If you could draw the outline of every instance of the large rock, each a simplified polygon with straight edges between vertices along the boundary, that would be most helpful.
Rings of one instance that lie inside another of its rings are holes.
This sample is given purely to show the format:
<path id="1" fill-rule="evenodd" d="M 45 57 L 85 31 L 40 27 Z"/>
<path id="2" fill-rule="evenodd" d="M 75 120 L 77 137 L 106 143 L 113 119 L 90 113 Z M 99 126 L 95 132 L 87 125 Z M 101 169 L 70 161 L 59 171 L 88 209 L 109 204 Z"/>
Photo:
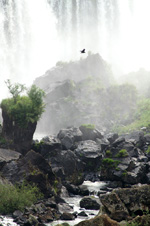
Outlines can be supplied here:
<path id="1" fill-rule="evenodd" d="M 13 161 L 9 162 L 2 168 L 1 172 L 2 174 L 6 179 L 14 184 L 23 182 L 25 180 L 34 183 L 39 187 L 41 191 L 45 196 L 49 196 L 53 194 L 53 184 L 54 186 L 56 180 L 58 181 L 57 185 L 59 186 L 59 182 L 58 180 L 52 171 L 52 169 L 48 162 L 39 154 L 33 151 L 29 151 L 25 156 L 17 161 Z M 59 187 L 57 189 L 59 192 Z"/>
<path id="2" fill-rule="evenodd" d="M 102 139 L 100 138 L 104 138 L 103 137 L 102 133 L 98 130 L 93 128 L 90 128 L 90 124 L 89 126 L 87 125 L 81 125 L 79 128 L 81 131 L 83 135 L 82 134 L 82 139 L 85 140 L 92 140 L 96 141 L 97 138 Z"/>
<path id="3" fill-rule="evenodd" d="M 107 213 L 111 218 L 117 220 L 117 221 L 126 220 L 132 219 L 134 215 L 138 215 L 139 213 L 149 209 L 150 201 L 150 185 L 144 185 L 142 186 L 137 187 L 122 189 L 117 189 L 110 193 L 109 194 L 101 195 L 100 199 L 102 203 L 103 206 L 102 211 L 103 209 L 103 213 Z"/>
<path id="4" fill-rule="evenodd" d="M 18 152 L 19 152 L 24 155 L 31 149 L 33 136 L 34 133 L 36 128 L 37 122 L 32 123 L 30 122 L 28 123 L 26 127 L 21 127 L 11 119 L 7 113 L 3 108 L 2 111 L 3 123 L 2 132 L 3 136 L 7 141 L 10 147 L 11 148 Z"/>
<path id="5" fill-rule="evenodd" d="M 62 181 L 65 180 L 69 180 L 70 182 L 71 183 L 76 184 L 80 183 L 79 184 L 83 182 L 82 177 L 83 177 L 84 163 L 83 163 L 79 160 L 74 152 L 70 150 L 55 150 L 55 154 L 49 158 L 49 160 L 51 164 L 53 170 L 56 174 L 56 175 L 61 177 Z"/>
<path id="6" fill-rule="evenodd" d="M 100 208 L 100 203 L 99 205 L 98 200 L 93 197 L 84 197 L 80 202 L 80 207 L 82 208 L 94 210 L 99 210 Z"/>
<path id="7" fill-rule="evenodd" d="M 100 163 L 103 156 L 101 149 L 101 148 L 95 141 L 89 140 L 85 140 L 87 141 L 82 141 L 78 142 L 78 145 L 76 149 L 75 148 L 75 153 L 78 157 L 82 161 L 86 164 L 85 166 L 85 170 L 92 171 L 94 171 L 96 168 L 100 166 Z"/>
<path id="8" fill-rule="evenodd" d="M 13 150 L 0 148 L 0 171 L 1 169 L 5 164 L 10 162 L 13 161 L 18 160 L 21 156 L 21 154 Z"/>
<path id="9" fill-rule="evenodd" d="M 106 214 L 102 214 L 104 215 L 97 216 L 89 220 L 86 220 L 79 223 L 74 226 L 119 226 L 119 223 L 113 220 L 108 216 Z"/>
<path id="10" fill-rule="evenodd" d="M 69 128 L 60 130 L 60 131 L 57 136 L 58 136 L 58 137 L 61 141 L 61 143 L 63 147 L 63 148 L 68 149 L 75 148 L 75 142 L 81 141 L 82 139 L 82 135 L 81 131 L 78 128 L 72 127 Z"/>

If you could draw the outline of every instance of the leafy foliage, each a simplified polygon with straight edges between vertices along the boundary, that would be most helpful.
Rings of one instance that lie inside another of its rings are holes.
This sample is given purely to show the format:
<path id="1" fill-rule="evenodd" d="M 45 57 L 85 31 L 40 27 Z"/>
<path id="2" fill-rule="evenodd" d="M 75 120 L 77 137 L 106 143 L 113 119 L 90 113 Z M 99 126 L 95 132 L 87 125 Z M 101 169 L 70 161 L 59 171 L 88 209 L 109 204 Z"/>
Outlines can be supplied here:
<path id="1" fill-rule="evenodd" d="M 15 99 L 16 101 L 16 99 L 19 95 L 21 93 L 25 90 L 26 90 L 26 87 L 22 84 L 17 83 L 13 85 L 13 83 L 12 85 L 9 79 L 6 81 L 5 82 L 8 88 L 10 93 L 13 97 Z"/>
<path id="2" fill-rule="evenodd" d="M 116 168 L 120 162 L 121 161 L 110 159 L 112 158 L 104 158 L 102 161 L 103 166 L 107 168 Z"/>
<path id="3" fill-rule="evenodd" d="M 34 203 L 39 199 L 43 197 L 43 196 L 39 191 L 39 190 L 36 186 L 32 186 L 28 184 L 23 183 L 20 187 L 18 186 L 13 186 L 9 184 L 0 184 L 0 201 L 1 199 L 0 206 L 0 214 L 8 214 L 12 213 L 16 210 L 20 210 L 23 211 L 25 207 L 30 206 Z"/>
<path id="4" fill-rule="evenodd" d="M 123 150 L 120 150 L 116 156 L 117 157 L 127 157 L 128 155 L 128 153 L 126 149 L 121 149 Z"/>
<path id="5" fill-rule="evenodd" d="M 25 89 L 24 86 L 23 86 L 19 84 L 15 84 L 13 87 L 9 82 L 9 90 L 13 96 L 14 97 L 2 100 L 1 104 L 1 108 L 5 111 L 6 111 L 10 118 L 21 127 L 26 127 L 29 122 L 33 123 L 38 121 L 40 118 L 44 110 L 45 106 L 44 101 L 43 103 L 44 94 L 45 96 L 44 91 L 34 85 L 32 85 L 30 89 L 27 91 L 27 95 L 25 96 L 21 96 L 20 93 Z"/>

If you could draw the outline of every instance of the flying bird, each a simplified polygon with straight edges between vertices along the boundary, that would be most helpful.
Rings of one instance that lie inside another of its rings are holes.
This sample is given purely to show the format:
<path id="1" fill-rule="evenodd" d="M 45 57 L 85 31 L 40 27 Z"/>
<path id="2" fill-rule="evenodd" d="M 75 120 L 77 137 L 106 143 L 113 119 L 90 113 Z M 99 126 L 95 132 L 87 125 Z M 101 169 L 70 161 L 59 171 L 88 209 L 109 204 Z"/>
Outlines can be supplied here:
<path id="1" fill-rule="evenodd" d="M 84 53 L 85 53 L 85 49 L 84 49 L 79 52 Z"/>

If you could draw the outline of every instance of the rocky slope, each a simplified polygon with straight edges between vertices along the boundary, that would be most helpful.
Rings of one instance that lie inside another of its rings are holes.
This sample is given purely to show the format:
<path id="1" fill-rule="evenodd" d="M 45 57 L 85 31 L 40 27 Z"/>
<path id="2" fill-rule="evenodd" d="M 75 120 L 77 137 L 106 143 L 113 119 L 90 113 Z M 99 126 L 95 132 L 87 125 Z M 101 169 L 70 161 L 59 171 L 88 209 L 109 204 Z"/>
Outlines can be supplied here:
<path id="1" fill-rule="evenodd" d="M 134 86 L 125 84 L 120 86 L 116 86 L 114 81 L 112 72 L 110 66 L 97 54 L 91 55 L 84 59 L 76 62 L 62 63 L 58 66 L 46 72 L 46 74 L 36 79 L 35 84 L 46 91 L 46 96 L 45 100 L 46 104 L 46 110 L 38 124 L 38 128 L 37 131 L 44 133 L 57 133 L 62 128 L 74 125 L 78 127 L 82 124 L 95 124 L 99 128 L 104 130 L 109 129 L 116 123 L 125 123 L 126 118 L 130 113 L 130 120 L 132 119 L 131 114 L 135 109 L 137 97 L 137 94 Z"/>
<path id="2" fill-rule="evenodd" d="M 4 143 L 0 149 L 0 161 L 1 183 L 7 180 L 10 183 L 21 183 L 25 180 L 30 182 L 34 182 L 40 189 L 44 193 L 45 199 L 40 201 L 30 208 L 28 208 L 23 212 L 15 212 L 13 216 L 20 225 L 42 225 L 47 222 L 50 222 L 57 219 L 70 220 L 86 213 L 74 213 L 73 209 L 61 197 L 61 192 L 65 189 L 71 195 L 79 195 L 83 197 L 80 203 L 81 208 L 90 209 L 100 209 L 99 216 L 85 223 L 79 223 L 79 225 L 121 225 L 122 220 L 131 221 L 138 215 L 142 217 L 137 219 L 140 222 L 148 222 L 150 189 L 150 157 L 149 153 L 150 143 L 150 134 L 145 134 L 141 131 L 137 131 L 131 134 L 127 134 L 123 136 L 118 136 L 118 134 L 104 134 L 96 128 L 92 128 L 86 125 L 78 127 L 72 127 L 60 130 L 57 136 L 46 136 L 40 141 L 33 141 L 32 148 L 24 157 L 19 153 L 12 150 L 4 149 Z M 81 185 L 84 180 L 98 181 L 99 180 L 107 180 L 107 185 L 103 190 L 98 192 L 99 200 L 95 200 L 86 187 Z M 145 220 L 144 216 L 148 217 Z"/>

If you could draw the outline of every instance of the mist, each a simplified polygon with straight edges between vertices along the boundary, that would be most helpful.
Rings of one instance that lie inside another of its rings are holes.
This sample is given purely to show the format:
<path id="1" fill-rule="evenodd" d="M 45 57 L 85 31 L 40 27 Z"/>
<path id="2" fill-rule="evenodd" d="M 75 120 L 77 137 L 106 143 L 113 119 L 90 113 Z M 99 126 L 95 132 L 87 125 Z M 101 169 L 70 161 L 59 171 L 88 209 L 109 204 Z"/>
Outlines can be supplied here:
<path id="1" fill-rule="evenodd" d="M 140 76 L 145 75 L 143 86 L 146 86 L 149 76 L 150 66 L 149 62 L 150 56 L 150 30 L 149 26 L 150 16 L 149 12 L 150 4 L 149 0 L 128 0 L 124 1 L 116 0 L 36 0 L 6 0 L 8 1 L 0 0 L 0 30 L 1 34 L 0 39 L 0 88 L 1 90 L 0 99 L 8 97 L 7 89 L 4 82 L 9 79 L 13 82 L 17 82 L 25 84 L 29 86 L 34 83 L 41 87 L 46 92 L 47 110 L 44 117 L 48 117 L 51 129 L 47 128 L 46 131 L 51 132 L 58 130 L 62 126 L 71 125 L 71 117 L 69 122 L 61 123 L 67 119 L 66 112 L 70 112 L 71 106 L 73 106 L 71 111 L 76 113 L 76 119 L 72 120 L 72 124 L 89 123 L 97 123 L 101 125 L 102 118 L 106 116 L 101 109 L 109 102 L 106 91 L 110 86 L 114 86 L 120 80 L 127 83 L 135 84 L 139 92 L 143 93 L 139 80 L 137 82 L 137 77 L 134 79 L 130 79 L 130 74 L 132 78 L 140 71 Z M 83 119 L 81 115 L 80 109 L 82 104 L 76 104 L 79 97 L 84 102 L 98 103 L 96 98 L 101 98 L 95 93 L 97 88 L 101 90 L 101 94 L 104 99 L 98 108 L 94 108 L 93 105 L 84 109 L 89 115 L 93 112 L 89 119 L 85 114 Z M 72 90 L 64 97 L 62 93 L 62 98 L 71 98 L 69 105 L 59 103 L 57 90 L 63 86 L 63 84 L 68 84 L 69 90 L 72 83 L 77 89 Z M 54 119 L 52 113 L 55 115 L 57 111 L 63 112 L 64 118 L 62 118 L 59 126 L 57 126 L 58 118 Z M 86 53 L 82 55 L 79 51 L 85 47 Z M 87 83 L 91 85 L 93 90 L 85 88 Z M 45 123 L 41 122 L 42 130 L 45 131 Z M 49 96 L 55 93 L 53 101 Z M 100 113 L 102 114 L 98 121 L 96 119 Z M 142 67 L 146 72 L 140 70 Z M 47 111 L 51 112 L 49 116 Z M 97 83 L 99 87 L 95 87 Z M 146 90 L 149 88 L 147 84 Z M 85 99 L 88 95 L 88 100 Z M 76 107 L 76 112 L 73 108 Z M 104 96 L 104 89 L 106 93 Z"/>

